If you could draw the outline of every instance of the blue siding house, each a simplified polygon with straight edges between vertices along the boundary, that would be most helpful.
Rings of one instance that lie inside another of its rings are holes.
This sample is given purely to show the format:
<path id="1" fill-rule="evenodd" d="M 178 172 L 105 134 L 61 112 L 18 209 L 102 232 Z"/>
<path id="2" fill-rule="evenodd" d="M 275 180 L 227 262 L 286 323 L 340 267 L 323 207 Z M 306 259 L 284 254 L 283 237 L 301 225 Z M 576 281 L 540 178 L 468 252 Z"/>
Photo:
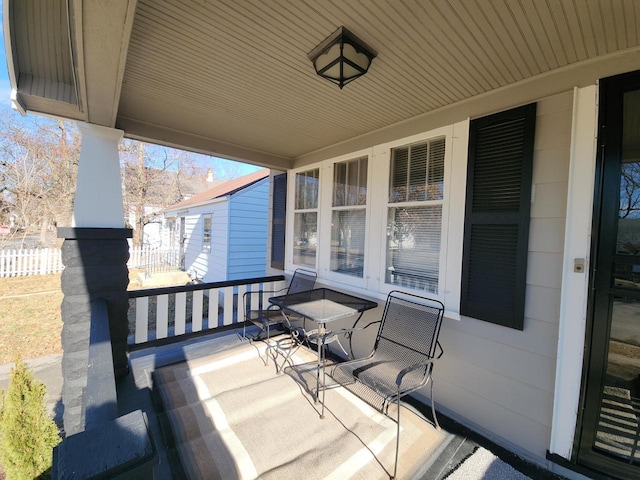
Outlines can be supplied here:
<path id="1" fill-rule="evenodd" d="M 165 218 L 175 218 L 175 232 L 181 240 L 182 267 L 194 278 L 206 282 L 214 282 L 264 276 L 266 270 L 269 191 L 269 170 L 265 169 L 221 184 L 172 206 L 165 210 Z"/>

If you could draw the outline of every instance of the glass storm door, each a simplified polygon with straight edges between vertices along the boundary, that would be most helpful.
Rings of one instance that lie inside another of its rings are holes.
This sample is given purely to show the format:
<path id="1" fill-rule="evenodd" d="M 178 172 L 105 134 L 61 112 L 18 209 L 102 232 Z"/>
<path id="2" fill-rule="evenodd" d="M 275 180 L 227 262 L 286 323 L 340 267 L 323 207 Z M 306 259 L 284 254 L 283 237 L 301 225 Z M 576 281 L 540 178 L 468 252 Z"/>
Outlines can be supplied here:
<path id="1" fill-rule="evenodd" d="M 600 150 L 598 161 L 594 218 L 594 235 L 591 279 L 590 318 L 587 341 L 588 351 L 585 365 L 586 381 L 583 394 L 584 409 L 578 444 L 578 463 L 620 479 L 640 479 L 640 72 L 602 80 L 600 90 L 600 125 L 598 139 Z"/>

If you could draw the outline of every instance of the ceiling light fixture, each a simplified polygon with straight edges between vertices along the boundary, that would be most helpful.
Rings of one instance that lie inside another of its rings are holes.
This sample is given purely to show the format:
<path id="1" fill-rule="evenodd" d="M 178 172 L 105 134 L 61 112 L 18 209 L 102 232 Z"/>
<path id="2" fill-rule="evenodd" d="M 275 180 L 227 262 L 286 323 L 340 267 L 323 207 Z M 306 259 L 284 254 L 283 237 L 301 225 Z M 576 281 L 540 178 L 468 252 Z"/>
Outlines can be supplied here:
<path id="1" fill-rule="evenodd" d="M 311 60 L 318 75 L 338 85 L 341 90 L 348 83 L 365 74 L 368 70 L 373 59 L 377 56 L 376 52 L 344 27 L 340 27 L 307 55 Z"/>

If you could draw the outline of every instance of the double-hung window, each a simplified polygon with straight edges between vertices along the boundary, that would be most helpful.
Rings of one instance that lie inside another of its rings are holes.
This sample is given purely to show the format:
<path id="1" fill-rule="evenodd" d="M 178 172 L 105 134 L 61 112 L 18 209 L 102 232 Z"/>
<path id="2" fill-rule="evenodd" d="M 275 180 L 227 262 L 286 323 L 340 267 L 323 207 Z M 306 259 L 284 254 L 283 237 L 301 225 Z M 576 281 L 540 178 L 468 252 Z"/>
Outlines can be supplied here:
<path id="1" fill-rule="evenodd" d="M 318 217 L 319 183 L 319 168 L 296 173 L 295 182 L 293 257 L 293 263 L 297 265 L 302 265 L 312 267 L 316 267 L 316 261 L 318 238 Z"/>
<path id="2" fill-rule="evenodd" d="M 293 270 L 300 266 L 318 270 L 319 278 L 354 288 L 360 288 L 383 294 L 393 289 L 412 290 L 434 294 L 444 300 L 448 290 L 459 285 L 458 259 L 452 257 L 457 251 L 462 224 L 454 224 L 453 249 L 450 244 L 450 193 L 448 185 L 453 163 L 453 126 L 441 128 L 400 140 L 377 145 L 293 171 L 289 176 L 288 186 L 290 215 L 287 224 L 287 269 Z M 459 149 L 462 161 L 466 160 L 465 150 Z M 468 128 L 466 123 L 458 128 Z M 456 205 L 464 205 L 458 200 Z"/>
<path id="3" fill-rule="evenodd" d="M 365 240 L 366 230 L 367 182 L 368 157 L 365 156 L 355 159 L 334 164 L 333 192 L 331 226 L 331 249 L 330 259 L 331 271 L 356 277 L 362 278 L 364 270 Z"/>
<path id="4" fill-rule="evenodd" d="M 385 280 L 387 284 L 438 293 L 439 280 L 442 221 L 444 190 L 445 138 L 438 138 L 392 149 L 391 154 L 387 211 L 386 238 L 386 259 Z"/>

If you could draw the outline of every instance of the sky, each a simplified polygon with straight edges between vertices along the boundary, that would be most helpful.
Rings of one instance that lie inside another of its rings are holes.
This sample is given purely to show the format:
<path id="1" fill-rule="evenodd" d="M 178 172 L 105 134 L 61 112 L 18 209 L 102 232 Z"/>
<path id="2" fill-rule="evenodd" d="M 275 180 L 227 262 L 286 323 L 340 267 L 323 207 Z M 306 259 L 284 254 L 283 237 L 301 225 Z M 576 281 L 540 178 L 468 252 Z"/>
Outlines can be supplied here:
<path id="1" fill-rule="evenodd" d="M 215 171 L 226 171 L 233 172 L 233 177 L 252 173 L 260 168 L 245 164 L 241 164 L 236 168 L 235 164 L 238 162 L 198 154 L 196 156 L 197 162 L 205 168 L 211 168 Z M 3 0 L 0 0 L 0 105 L 5 107 L 11 104 L 10 98 L 11 88 L 7 67 L 5 47 L 4 42 L 3 19 L 2 20 L 3 10 L 2 6 Z"/>

